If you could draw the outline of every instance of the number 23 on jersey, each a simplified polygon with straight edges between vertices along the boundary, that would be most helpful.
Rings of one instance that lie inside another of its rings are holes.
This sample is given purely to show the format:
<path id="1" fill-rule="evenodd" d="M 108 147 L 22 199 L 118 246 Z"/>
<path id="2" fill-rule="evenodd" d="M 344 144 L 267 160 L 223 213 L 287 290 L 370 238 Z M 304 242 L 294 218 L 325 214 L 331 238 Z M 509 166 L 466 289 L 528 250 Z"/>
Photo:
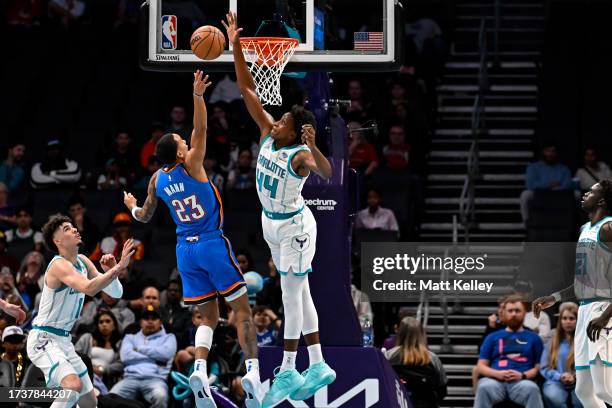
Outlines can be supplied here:
<path id="1" fill-rule="evenodd" d="M 175 199 L 171 201 L 171 203 L 178 218 L 182 222 L 189 222 L 203 218 L 206 213 L 204 209 L 198 200 L 195 194 L 187 197 L 183 199 Z"/>

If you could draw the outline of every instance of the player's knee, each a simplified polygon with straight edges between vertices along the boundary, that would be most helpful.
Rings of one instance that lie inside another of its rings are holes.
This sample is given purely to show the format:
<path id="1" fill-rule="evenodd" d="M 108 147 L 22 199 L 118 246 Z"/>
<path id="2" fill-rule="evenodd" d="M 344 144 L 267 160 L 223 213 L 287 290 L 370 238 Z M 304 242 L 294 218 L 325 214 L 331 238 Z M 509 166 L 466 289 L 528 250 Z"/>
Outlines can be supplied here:
<path id="1" fill-rule="evenodd" d="M 82 383 L 78 376 L 73 374 L 67 376 L 62 379 L 61 384 L 61 385 L 63 389 L 67 389 L 75 391 L 78 393 L 80 392 L 82 387 Z"/>

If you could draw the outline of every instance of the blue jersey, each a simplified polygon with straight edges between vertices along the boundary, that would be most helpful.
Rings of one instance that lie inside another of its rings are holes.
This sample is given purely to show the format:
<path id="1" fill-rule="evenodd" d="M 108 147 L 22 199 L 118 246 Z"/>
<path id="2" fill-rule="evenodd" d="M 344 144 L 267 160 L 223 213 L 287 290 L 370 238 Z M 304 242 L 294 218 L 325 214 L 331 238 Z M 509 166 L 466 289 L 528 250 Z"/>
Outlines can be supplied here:
<path id="1" fill-rule="evenodd" d="M 168 206 L 172 217 L 177 226 L 176 233 L 178 237 L 197 236 L 204 233 L 223 229 L 223 210 L 220 196 L 215 186 L 209 182 L 201 182 L 191 177 L 182 165 L 175 165 L 174 167 L 164 168 L 159 171 L 156 186 L 156 195 Z"/>
<path id="2" fill-rule="evenodd" d="M 531 331 L 525 330 L 518 332 L 510 332 L 505 329 L 501 329 L 488 335 L 481 346 L 479 358 L 488 360 L 492 369 L 503 370 L 512 369 L 521 372 L 527 371 L 540 362 L 541 355 L 543 351 L 543 345 L 542 341 L 538 335 Z"/>

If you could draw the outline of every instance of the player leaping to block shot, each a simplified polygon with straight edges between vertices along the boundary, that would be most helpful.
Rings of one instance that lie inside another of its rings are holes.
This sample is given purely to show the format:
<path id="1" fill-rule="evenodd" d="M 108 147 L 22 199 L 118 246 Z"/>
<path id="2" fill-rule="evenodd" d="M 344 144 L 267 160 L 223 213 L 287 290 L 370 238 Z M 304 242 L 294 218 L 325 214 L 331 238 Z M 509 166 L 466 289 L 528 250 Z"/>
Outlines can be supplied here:
<path id="1" fill-rule="evenodd" d="M 47 246 L 58 253 L 50 262 L 44 275 L 44 281 L 38 315 L 34 318 L 32 328 L 27 339 L 27 354 L 30 359 L 44 374 L 47 386 L 51 388 L 60 387 L 65 390 L 71 390 L 67 399 L 62 401 L 56 399 L 50 408 L 70 408 L 78 403 L 81 408 L 96 406 L 96 398 L 86 365 L 76 353 L 72 343 L 70 333 L 82 310 L 85 295 L 93 297 L 102 290 L 113 298 L 121 298 L 123 289 L 117 278 L 119 272 L 127 266 L 134 252 L 132 239 L 126 240 L 119 264 L 111 254 L 104 255 L 100 261 L 105 274 L 100 274 L 92 262 L 86 256 L 78 254 L 78 248 L 81 243 L 81 236 L 68 217 L 57 215 L 52 217 L 41 229 Z"/>
<path id="2" fill-rule="evenodd" d="M 221 296 L 227 301 L 235 313 L 239 342 L 245 357 L 247 372 L 241 381 L 247 395 L 245 403 L 248 408 L 260 408 L 263 391 L 260 381 L 256 330 L 252 319 L 245 282 L 229 241 L 223 234 L 223 209 L 219 192 L 209 180 L 203 166 L 206 150 L 207 113 L 203 95 L 210 84 L 208 77 L 197 71 L 194 75 L 193 89 L 194 115 L 190 150 L 185 141 L 178 134 L 165 134 L 156 144 L 156 155 L 165 166 L 152 176 L 148 188 L 148 195 L 142 208 L 138 207 L 135 198 L 129 193 L 124 193 L 124 201 L 136 220 L 147 223 L 154 213 L 159 198 L 166 204 L 176 225 L 177 241 L 176 252 L 177 266 L 183 282 L 184 302 L 198 307 L 202 316 L 202 324 L 197 328 L 195 336 L 195 366 L 189 381 L 195 397 L 197 408 L 210 408 L 216 406 L 210 392 L 206 362 L 213 340 L 213 333 L 219 318 L 217 298 Z"/>
<path id="3" fill-rule="evenodd" d="M 294 400 L 304 400 L 315 394 L 317 390 L 333 382 L 337 374 L 324 362 L 319 339 L 318 316 L 311 296 L 308 279 L 316 245 L 316 222 L 311 212 L 304 202 L 301 191 L 305 181 L 312 170 L 327 180 L 332 174 L 331 165 L 315 145 L 315 119 L 313 114 L 300 106 L 295 106 L 277 122 L 264 110 L 256 91 L 256 85 L 249 71 L 241 49 L 236 14 L 231 11 L 223 23 L 232 44 L 237 82 L 249 113 L 260 129 L 260 151 L 257 162 L 257 192 L 263 208 L 262 219 L 263 234 L 270 248 L 273 260 L 281 276 L 282 297 L 285 316 L 284 341 L 284 358 L 271 388 L 264 398 L 263 407 L 270 407 L 288 397 Z M 301 375 L 294 369 L 300 333 L 304 335 L 308 348 L 310 367 Z"/>
<path id="4" fill-rule="evenodd" d="M 541 310 L 551 307 L 556 303 L 576 296 L 580 305 L 578 312 L 574 343 L 574 354 L 576 374 L 576 394 L 585 408 L 606 408 L 605 402 L 612 403 L 612 363 L 610 355 L 612 348 L 612 325 L 610 321 L 612 315 L 612 179 L 605 179 L 594 185 L 582 198 L 582 209 L 588 213 L 590 221 L 583 225 L 576 248 L 575 280 L 572 286 L 548 296 L 541 297 L 533 301 L 534 314 L 538 317 Z"/>

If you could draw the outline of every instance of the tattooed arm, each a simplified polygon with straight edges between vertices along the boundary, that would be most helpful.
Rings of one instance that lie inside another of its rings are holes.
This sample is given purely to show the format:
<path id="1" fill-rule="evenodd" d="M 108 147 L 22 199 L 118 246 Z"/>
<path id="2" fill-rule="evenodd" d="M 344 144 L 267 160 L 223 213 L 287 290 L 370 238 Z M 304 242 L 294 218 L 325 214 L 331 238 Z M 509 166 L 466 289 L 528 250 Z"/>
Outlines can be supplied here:
<path id="1" fill-rule="evenodd" d="M 124 192 L 124 203 L 131 212 L 135 219 L 143 223 L 147 223 L 152 217 L 157 206 L 158 200 L 156 193 L 156 183 L 159 171 L 159 170 L 152 175 L 148 185 L 148 195 L 142 207 L 138 207 L 136 199 L 131 193 Z"/>

